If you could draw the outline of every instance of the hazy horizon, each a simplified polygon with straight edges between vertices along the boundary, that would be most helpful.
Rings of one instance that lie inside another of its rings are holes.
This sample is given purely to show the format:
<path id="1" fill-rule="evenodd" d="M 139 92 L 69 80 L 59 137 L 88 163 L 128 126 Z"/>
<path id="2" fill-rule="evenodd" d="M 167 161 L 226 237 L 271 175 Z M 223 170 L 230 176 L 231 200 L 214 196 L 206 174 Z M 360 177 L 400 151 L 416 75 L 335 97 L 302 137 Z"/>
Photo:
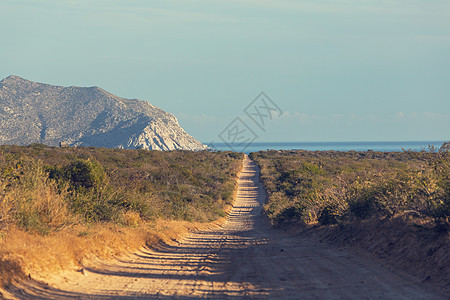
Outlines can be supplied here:
<path id="1" fill-rule="evenodd" d="M 0 3 L 0 33 L 2 37 L 0 78 L 15 75 L 34 81 L 63 86 L 98 86 L 121 97 L 145 100 L 175 115 L 184 129 L 203 143 L 222 142 L 220 135 L 237 117 L 254 131 L 257 142 L 447 141 L 450 136 L 450 2 L 441 0 L 431 2 L 422 0 L 412 1 L 295 1 L 291 0 L 265 1 L 149 1 L 25 0 L 5 0 Z M 265 92 L 281 110 L 260 129 L 243 111 L 261 92 Z"/>
<path id="2" fill-rule="evenodd" d="M 373 150 L 371 151 L 392 152 L 392 151 L 399 152 L 405 150 L 420 151 L 424 150 L 428 151 L 432 145 L 435 149 L 439 149 L 445 141 L 361 141 L 345 142 L 341 141 L 329 142 L 258 142 L 260 141 L 247 144 L 233 143 L 206 143 L 211 149 L 219 151 L 225 151 L 229 150 L 247 153 L 270 150 L 294 150 L 323 151 L 366 151 Z"/>

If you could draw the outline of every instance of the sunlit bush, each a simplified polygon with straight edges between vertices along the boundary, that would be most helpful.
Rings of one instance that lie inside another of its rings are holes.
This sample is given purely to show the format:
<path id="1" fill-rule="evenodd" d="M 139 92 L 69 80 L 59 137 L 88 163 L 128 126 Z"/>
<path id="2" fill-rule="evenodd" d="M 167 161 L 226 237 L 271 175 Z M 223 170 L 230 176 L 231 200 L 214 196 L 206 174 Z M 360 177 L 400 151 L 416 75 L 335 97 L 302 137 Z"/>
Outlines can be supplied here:
<path id="1" fill-rule="evenodd" d="M 450 166 L 449 143 L 438 149 L 432 147 L 426 151 L 416 152 L 411 151 L 399 152 L 348 152 L 326 151 L 321 152 L 303 151 L 272 151 L 252 153 L 251 157 L 260 165 L 263 182 L 268 191 L 269 199 L 264 208 L 267 214 L 275 223 L 279 223 L 296 220 L 305 223 L 337 224 L 352 218 L 366 219 L 376 216 L 390 216 L 407 211 L 411 211 L 417 214 L 434 218 L 437 223 L 447 222 L 450 215 L 449 193 L 450 179 Z"/>

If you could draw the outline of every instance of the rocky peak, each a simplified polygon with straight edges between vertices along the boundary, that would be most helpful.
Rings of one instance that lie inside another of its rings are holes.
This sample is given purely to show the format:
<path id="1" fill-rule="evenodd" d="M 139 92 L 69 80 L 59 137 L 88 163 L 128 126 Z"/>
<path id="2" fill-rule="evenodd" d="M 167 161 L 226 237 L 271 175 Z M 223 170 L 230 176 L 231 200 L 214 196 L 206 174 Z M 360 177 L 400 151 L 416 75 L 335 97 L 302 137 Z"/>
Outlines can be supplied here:
<path id="1" fill-rule="evenodd" d="M 183 130 L 174 116 L 145 101 L 134 99 L 127 99 L 116 96 L 98 87 L 64 87 L 34 82 L 12 75 L 0 81 L 0 144 L 19 144 L 42 143 L 50 145 L 57 145 L 61 142 L 74 146 L 78 145 L 117 148 L 137 148 L 163 150 L 183 149 L 188 150 L 201 150 L 207 148 Z"/>

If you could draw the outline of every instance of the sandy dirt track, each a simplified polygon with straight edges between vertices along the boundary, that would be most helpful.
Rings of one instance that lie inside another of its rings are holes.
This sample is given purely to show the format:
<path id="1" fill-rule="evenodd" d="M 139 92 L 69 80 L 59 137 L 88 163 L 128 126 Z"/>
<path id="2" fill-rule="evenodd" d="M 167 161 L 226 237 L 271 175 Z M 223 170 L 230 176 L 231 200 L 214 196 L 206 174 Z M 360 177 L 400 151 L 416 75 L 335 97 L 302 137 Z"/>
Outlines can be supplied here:
<path id="1" fill-rule="evenodd" d="M 17 298 L 51 298 L 58 299 L 65 298 L 124 299 L 147 298 L 152 299 L 179 298 L 183 299 L 206 298 L 307 299 L 442 299 L 438 296 L 385 269 L 378 264 L 353 255 L 345 250 L 330 247 L 302 236 L 294 236 L 272 228 L 261 213 L 261 206 L 265 199 L 264 191 L 259 181 L 259 171 L 257 166 L 246 157 L 243 171 L 239 179 L 239 186 L 236 202 L 227 220 L 221 228 L 192 233 L 175 243 L 151 249 L 145 249 L 112 262 L 97 262 L 86 268 L 86 275 L 78 274 L 57 280 L 51 286 L 31 285 L 15 291 Z"/>

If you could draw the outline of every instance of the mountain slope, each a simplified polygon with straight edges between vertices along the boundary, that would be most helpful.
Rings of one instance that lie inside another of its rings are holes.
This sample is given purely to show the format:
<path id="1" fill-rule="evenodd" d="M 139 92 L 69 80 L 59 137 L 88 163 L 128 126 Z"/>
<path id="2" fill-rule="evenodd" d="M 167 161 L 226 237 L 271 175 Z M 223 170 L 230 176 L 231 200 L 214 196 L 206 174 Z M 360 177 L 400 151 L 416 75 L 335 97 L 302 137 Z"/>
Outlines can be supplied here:
<path id="1" fill-rule="evenodd" d="M 24 145 L 34 143 L 42 143 L 55 146 L 62 142 L 72 146 L 90 146 L 114 148 L 138 148 L 160 150 L 172 150 L 176 149 L 191 150 L 201 150 L 207 148 L 183 130 L 174 116 L 142 100 L 121 98 L 96 87 L 63 87 L 29 81 L 17 76 L 10 76 L 0 81 L 0 144 L 11 144 Z"/>

